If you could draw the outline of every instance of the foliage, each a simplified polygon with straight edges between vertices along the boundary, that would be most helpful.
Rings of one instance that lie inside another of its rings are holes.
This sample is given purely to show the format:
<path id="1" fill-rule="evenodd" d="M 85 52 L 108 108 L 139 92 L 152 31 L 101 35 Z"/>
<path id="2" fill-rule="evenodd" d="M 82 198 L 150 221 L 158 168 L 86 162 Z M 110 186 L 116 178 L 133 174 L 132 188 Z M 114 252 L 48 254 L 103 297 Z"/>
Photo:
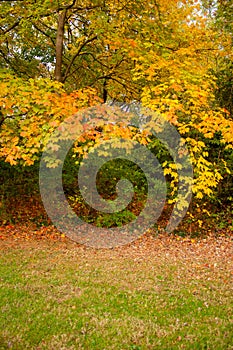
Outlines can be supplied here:
<path id="1" fill-rule="evenodd" d="M 1 33 L 3 44 L 1 52 L 1 64 L 18 75 L 34 78 L 39 76 L 46 77 L 53 77 L 65 84 L 67 90 L 71 91 L 89 86 L 96 88 L 103 98 L 106 93 L 112 97 L 119 95 L 124 90 L 131 95 L 135 95 L 137 91 L 136 86 L 132 87 L 130 80 L 132 61 L 125 55 L 122 35 L 131 36 L 133 28 L 127 26 L 128 22 L 137 20 L 140 3 L 133 1 L 125 1 L 125 5 L 111 1 L 78 1 L 64 0 L 59 2 L 38 0 L 34 2 L 20 1 L 6 1 L 2 4 Z"/>
<path id="2" fill-rule="evenodd" d="M 233 70 L 232 72 L 233 64 L 232 60 L 233 30 L 232 22 L 233 12 L 233 5 L 231 2 L 224 0 L 217 0 L 207 1 L 203 0 L 202 3 L 205 14 L 208 17 L 211 27 L 215 29 L 221 36 L 228 35 L 229 41 L 230 52 L 229 52 L 223 56 L 219 54 L 215 59 L 214 64 L 212 68 L 212 72 L 216 78 L 216 88 L 215 93 L 217 100 L 221 107 L 226 108 L 230 113 L 232 118 L 233 108 L 233 97 L 232 82 Z M 228 48 L 222 43 L 224 45 L 224 49 Z"/>
<path id="3" fill-rule="evenodd" d="M 3 158 L 12 165 L 16 165 L 18 161 L 26 165 L 32 165 L 39 157 L 50 134 L 67 115 L 73 114 L 82 107 L 96 103 L 94 90 L 90 89 L 87 91 L 77 91 L 67 94 L 60 83 L 46 79 L 30 79 L 26 81 L 9 73 L 1 72 L 1 83 L 0 100 L 1 108 L 0 113 L 1 123 L 1 144 L 0 157 Z"/>
<path id="4" fill-rule="evenodd" d="M 1 1 L 0 32 L 2 44 L 0 52 L 0 79 L 1 83 L 0 98 L 0 158 L 13 165 L 20 164 L 31 165 L 39 159 L 52 131 L 67 117 L 79 112 L 82 108 L 95 105 L 102 101 L 113 100 L 141 102 L 145 106 L 158 113 L 178 130 L 189 149 L 194 171 L 193 193 L 198 200 L 215 199 L 224 193 L 223 183 L 227 182 L 227 192 L 232 190 L 232 161 L 233 135 L 231 74 L 232 68 L 232 28 L 229 22 L 231 7 L 227 7 L 224 1 L 211 2 L 181 1 L 136 1 L 126 0 L 122 2 L 104 1 L 42 1 L 17 1 Z M 101 125 L 103 131 L 90 130 L 77 141 L 74 147 L 74 155 L 77 161 L 87 153 L 89 147 L 113 136 L 136 139 L 143 145 L 160 154 L 165 174 L 171 182 L 171 190 L 175 195 L 177 187 L 177 172 L 173 161 L 166 150 L 156 143 L 151 135 L 138 133 L 128 127 L 127 118 L 118 126 Z M 49 166 L 56 166 L 51 159 Z M 209 11 L 209 17 L 202 9 Z M 222 17 L 226 21 L 221 25 Z M 171 202 L 177 200 L 171 197 Z"/>

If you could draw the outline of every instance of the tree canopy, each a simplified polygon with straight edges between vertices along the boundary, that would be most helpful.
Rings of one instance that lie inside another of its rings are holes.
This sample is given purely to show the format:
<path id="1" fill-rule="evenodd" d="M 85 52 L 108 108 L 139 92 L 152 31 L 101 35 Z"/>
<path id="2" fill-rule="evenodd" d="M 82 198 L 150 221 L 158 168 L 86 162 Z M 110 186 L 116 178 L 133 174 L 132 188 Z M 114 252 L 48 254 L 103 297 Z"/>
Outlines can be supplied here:
<path id="1" fill-rule="evenodd" d="M 1 82 L 0 99 L 0 139 L 1 145 L 0 158 L 13 165 L 20 163 L 29 165 L 39 158 L 47 142 L 49 133 L 67 117 L 78 112 L 81 108 L 112 100 L 128 102 L 137 101 L 146 107 L 158 112 L 175 127 L 184 139 L 189 148 L 195 175 L 193 191 L 197 198 L 212 196 L 219 183 L 232 173 L 233 124 L 232 115 L 232 26 L 231 21 L 232 5 L 228 6 L 226 1 L 214 1 L 176 0 L 167 1 L 161 0 L 140 1 L 130 0 L 117 1 L 109 0 L 14 0 L 1 2 L 0 29 L 0 78 Z M 175 176 L 171 165 L 168 161 L 164 166 L 166 172 Z"/>

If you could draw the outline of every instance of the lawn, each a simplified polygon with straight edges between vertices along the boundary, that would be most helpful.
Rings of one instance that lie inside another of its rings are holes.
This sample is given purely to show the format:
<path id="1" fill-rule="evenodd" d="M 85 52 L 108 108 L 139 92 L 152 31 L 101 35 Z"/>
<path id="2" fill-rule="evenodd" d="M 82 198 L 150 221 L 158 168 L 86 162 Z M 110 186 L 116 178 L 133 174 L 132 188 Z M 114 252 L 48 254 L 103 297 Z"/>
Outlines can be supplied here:
<path id="1" fill-rule="evenodd" d="M 232 237 L 209 237 L 198 240 L 170 236 L 158 237 L 149 236 L 122 248 L 96 250 L 82 246 L 68 240 L 30 239 L 11 238 L 2 240 L 0 252 L 0 325 L 0 349 L 47 349 L 51 350 L 72 349 L 132 349 L 136 350 L 145 349 L 233 349 L 233 258 Z"/>

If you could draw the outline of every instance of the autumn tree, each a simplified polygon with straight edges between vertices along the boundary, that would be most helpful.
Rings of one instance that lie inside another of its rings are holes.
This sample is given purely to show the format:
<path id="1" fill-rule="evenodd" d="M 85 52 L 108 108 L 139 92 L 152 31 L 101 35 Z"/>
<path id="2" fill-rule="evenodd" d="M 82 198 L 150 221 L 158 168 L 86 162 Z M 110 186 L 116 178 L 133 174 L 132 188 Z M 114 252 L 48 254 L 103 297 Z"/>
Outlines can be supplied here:
<path id="1" fill-rule="evenodd" d="M 228 29 L 223 32 L 215 25 L 211 24 L 209 18 L 202 10 L 200 3 L 195 1 L 160 0 L 142 1 L 80 1 L 76 0 L 50 1 L 16 1 L 1 1 L 0 27 L 2 46 L 0 51 L 1 81 L 0 101 L 1 105 L 1 157 L 13 165 L 20 161 L 31 165 L 40 155 L 51 131 L 69 115 L 77 112 L 80 108 L 111 100 L 141 102 L 143 106 L 157 112 L 177 129 L 189 147 L 195 174 L 193 192 L 198 199 L 214 196 L 215 190 L 218 185 L 231 170 L 233 124 L 225 105 L 217 101 L 216 94 L 217 85 L 215 72 L 216 63 L 232 59 L 232 40 Z M 165 173 L 171 176 L 175 189 L 177 173 L 168 158 L 163 164 Z M 215 140 L 220 148 L 218 154 L 213 150 Z M 147 143 L 152 142 L 148 136 Z"/>
<path id="2" fill-rule="evenodd" d="M 40 76 L 54 78 L 58 81 L 63 83 L 68 91 L 88 86 L 96 88 L 105 101 L 109 93 L 112 98 L 123 92 L 133 98 L 137 96 L 138 89 L 132 82 L 131 76 L 132 62 L 127 56 L 122 45 L 124 33 L 129 37 L 133 36 L 134 32 L 130 26 L 127 30 L 128 18 L 132 21 L 137 21 L 139 5 L 132 1 L 116 4 L 111 1 L 61 1 L 5 1 L 1 4 L 2 8 L 1 33 L 3 44 L 0 52 L 2 67 L 6 67 L 19 76 L 25 76 L 33 78 Z"/>
<path id="3" fill-rule="evenodd" d="M 226 50 L 224 55 L 217 58 L 213 67 L 213 73 L 217 79 L 216 83 L 217 83 L 216 91 L 215 92 L 218 103 L 219 102 L 220 106 L 225 108 L 229 111 L 232 117 L 233 109 L 233 67 L 232 54 Z M 203 7 L 209 20 L 210 25 L 215 28 L 219 35 L 228 34 L 231 39 L 231 51 L 233 46 L 233 28 L 232 24 L 233 10 L 233 4 L 228 1 L 223 1 L 213 0 L 211 1 L 203 1 Z"/>

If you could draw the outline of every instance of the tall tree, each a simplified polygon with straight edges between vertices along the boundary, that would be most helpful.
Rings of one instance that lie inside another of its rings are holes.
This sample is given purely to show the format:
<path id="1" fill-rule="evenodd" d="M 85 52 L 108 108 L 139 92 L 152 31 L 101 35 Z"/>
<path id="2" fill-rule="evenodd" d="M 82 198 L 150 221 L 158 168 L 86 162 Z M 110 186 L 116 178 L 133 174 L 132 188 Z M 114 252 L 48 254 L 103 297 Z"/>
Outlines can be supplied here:
<path id="1" fill-rule="evenodd" d="M 111 1 L 79 1 L 75 0 L 55 1 L 26 1 L 16 0 L 14 1 L 4 1 L 2 5 L 1 26 L 1 36 L 3 43 L 1 51 L 1 65 L 13 70 L 19 76 L 26 75 L 33 78 L 37 76 L 52 76 L 57 80 L 65 84 L 67 89 L 71 90 L 88 86 L 96 87 L 102 94 L 104 99 L 109 86 L 110 97 L 114 97 L 113 89 L 111 89 L 111 82 L 114 81 L 114 91 L 119 84 L 118 90 L 136 97 L 138 91 L 136 85 L 133 85 L 130 73 L 132 68 L 132 62 L 127 57 L 121 44 L 135 33 L 131 27 L 127 28 L 129 20 L 135 20 L 141 14 L 135 13 L 135 7 L 139 7 L 139 3 L 128 1 L 121 3 L 115 3 Z"/>

